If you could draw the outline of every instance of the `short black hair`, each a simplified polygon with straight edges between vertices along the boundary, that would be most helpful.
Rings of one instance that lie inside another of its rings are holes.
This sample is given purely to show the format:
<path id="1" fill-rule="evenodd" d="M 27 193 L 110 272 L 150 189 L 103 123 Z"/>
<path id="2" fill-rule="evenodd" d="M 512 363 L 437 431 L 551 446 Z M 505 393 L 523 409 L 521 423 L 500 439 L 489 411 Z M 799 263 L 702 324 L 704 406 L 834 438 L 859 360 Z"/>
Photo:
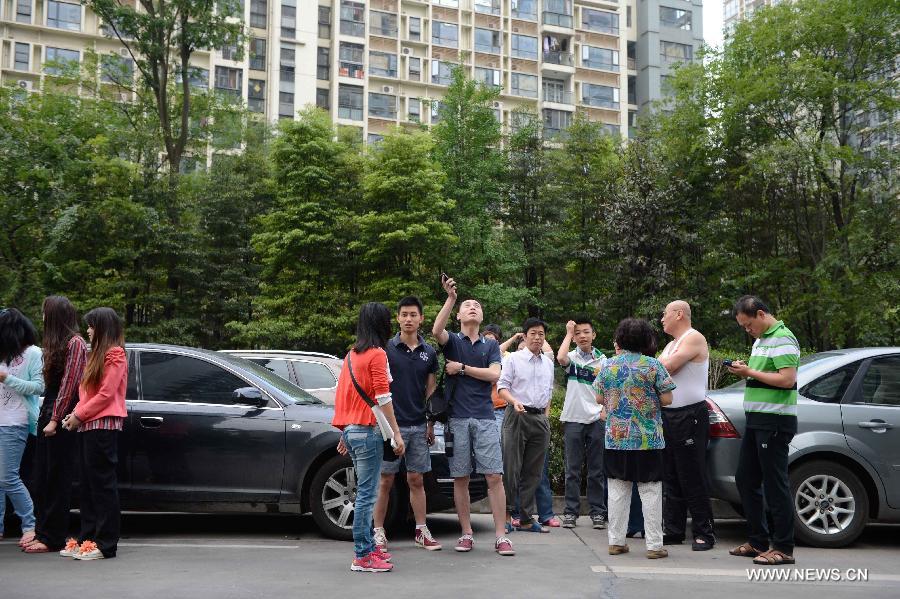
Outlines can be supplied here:
<path id="1" fill-rule="evenodd" d="M 572 319 L 576 325 L 582 325 L 587 324 L 593 331 L 593 324 L 589 316 L 583 315 L 577 315 Z"/>
<path id="2" fill-rule="evenodd" d="M 767 314 L 771 314 L 771 311 L 766 303 L 757 296 L 751 295 L 744 295 L 737 300 L 733 307 L 733 316 L 737 316 L 739 314 L 743 314 L 749 317 L 755 317 L 760 310 Z"/>
<path id="3" fill-rule="evenodd" d="M 9 364 L 16 358 L 24 353 L 27 348 L 37 343 L 37 332 L 31 320 L 16 308 L 0 309 L 0 361 Z"/>
<path id="4" fill-rule="evenodd" d="M 616 343 L 621 350 L 635 352 L 650 356 L 655 356 L 657 348 L 657 341 L 655 333 L 651 325 L 647 320 L 634 318 L 626 318 L 619 323 L 616 329 L 614 338 Z"/>
<path id="5" fill-rule="evenodd" d="M 416 306 L 418 309 L 420 314 L 424 314 L 424 310 L 423 305 L 421 301 L 418 297 L 414 296 L 406 296 L 401 299 L 398 304 L 398 312 L 405 307 Z"/>
<path id="6" fill-rule="evenodd" d="M 490 333 L 494 335 L 499 342 L 503 339 L 501 327 L 496 324 L 489 324 L 484 327 L 483 333 L 486 334 Z"/>
<path id="7" fill-rule="evenodd" d="M 383 304 L 375 302 L 370 302 L 362 305 L 357 325 L 357 340 L 353 347 L 354 351 L 361 353 L 368 349 L 377 347 L 384 348 L 391 336 L 391 316 L 388 308 Z"/>
<path id="8" fill-rule="evenodd" d="M 530 317 L 525 320 L 522 326 L 522 332 L 527 334 L 530 329 L 539 326 L 543 328 L 545 335 L 547 331 L 547 326 L 546 322 L 536 317 Z"/>

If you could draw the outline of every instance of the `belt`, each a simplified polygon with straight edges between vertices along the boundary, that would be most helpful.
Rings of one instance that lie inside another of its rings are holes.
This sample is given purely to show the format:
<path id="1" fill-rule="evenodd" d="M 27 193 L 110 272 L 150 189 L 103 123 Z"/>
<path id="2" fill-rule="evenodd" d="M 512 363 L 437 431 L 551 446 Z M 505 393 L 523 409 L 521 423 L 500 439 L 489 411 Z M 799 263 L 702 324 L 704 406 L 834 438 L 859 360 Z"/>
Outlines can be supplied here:
<path id="1" fill-rule="evenodd" d="M 526 413 L 533 414 L 544 414 L 546 410 L 546 408 L 540 408 L 528 406 L 523 406 Z"/>

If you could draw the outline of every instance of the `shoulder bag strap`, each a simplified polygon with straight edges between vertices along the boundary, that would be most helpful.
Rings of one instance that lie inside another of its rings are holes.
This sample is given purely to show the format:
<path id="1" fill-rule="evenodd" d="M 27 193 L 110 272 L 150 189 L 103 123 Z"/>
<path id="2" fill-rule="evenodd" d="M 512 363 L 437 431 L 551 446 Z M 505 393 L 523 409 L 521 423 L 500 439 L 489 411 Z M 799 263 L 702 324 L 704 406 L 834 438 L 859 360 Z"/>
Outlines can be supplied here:
<path id="1" fill-rule="evenodd" d="M 375 408 L 378 404 L 369 397 L 369 396 L 358 383 L 354 375 L 352 367 L 352 362 L 350 356 L 352 352 L 348 352 L 346 359 L 348 363 L 348 370 L 353 384 L 356 390 L 363 400 L 371 407 Z"/>

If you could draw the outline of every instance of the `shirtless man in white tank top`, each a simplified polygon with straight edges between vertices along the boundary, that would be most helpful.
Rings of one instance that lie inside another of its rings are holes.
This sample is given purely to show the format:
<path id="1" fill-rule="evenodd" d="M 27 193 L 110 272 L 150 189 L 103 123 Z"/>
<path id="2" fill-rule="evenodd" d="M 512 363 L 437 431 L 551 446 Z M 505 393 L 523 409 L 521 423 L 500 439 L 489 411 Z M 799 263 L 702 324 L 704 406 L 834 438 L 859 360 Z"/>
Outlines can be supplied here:
<path id="1" fill-rule="evenodd" d="M 662 410 L 666 444 L 664 488 L 665 492 L 664 517 L 664 543 L 669 544 L 681 544 L 686 536 L 686 518 L 689 509 L 692 520 L 692 550 L 699 551 L 711 549 L 715 542 L 712 512 L 706 470 L 706 452 L 709 424 L 706 396 L 709 366 L 709 350 L 705 337 L 693 328 L 691 322 L 691 309 L 687 301 L 677 300 L 667 305 L 661 319 L 665 333 L 673 337 L 658 359 L 666 367 L 678 387 L 673 392 L 673 403 Z"/>

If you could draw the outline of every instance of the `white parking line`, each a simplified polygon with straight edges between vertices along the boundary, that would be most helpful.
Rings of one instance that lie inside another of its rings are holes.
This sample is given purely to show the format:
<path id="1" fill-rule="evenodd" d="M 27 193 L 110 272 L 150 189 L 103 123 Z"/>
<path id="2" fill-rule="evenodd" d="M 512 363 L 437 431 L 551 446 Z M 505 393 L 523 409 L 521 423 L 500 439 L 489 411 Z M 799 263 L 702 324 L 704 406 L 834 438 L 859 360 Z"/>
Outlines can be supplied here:
<path id="1" fill-rule="evenodd" d="M 298 545 L 247 544 L 220 543 L 197 543 L 183 542 L 169 543 L 137 542 L 120 542 L 117 546 L 124 547 L 147 547 L 170 548 L 201 548 L 224 549 L 258 549 L 281 550 L 297 550 L 302 547 Z"/>
<path id="2" fill-rule="evenodd" d="M 662 567 L 618 566 L 610 567 L 606 565 L 593 565 L 590 569 L 596 573 L 611 574 L 624 577 L 640 577 L 648 575 L 666 575 L 677 578 L 686 577 L 719 578 L 733 578 L 748 581 L 747 569 L 736 570 L 730 569 Z M 900 582 L 900 575 L 880 574 L 870 574 L 868 582 L 887 582 L 896 583 Z M 862 580 L 854 584 L 866 584 Z M 853 584 L 848 581 L 840 584 Z"/>

